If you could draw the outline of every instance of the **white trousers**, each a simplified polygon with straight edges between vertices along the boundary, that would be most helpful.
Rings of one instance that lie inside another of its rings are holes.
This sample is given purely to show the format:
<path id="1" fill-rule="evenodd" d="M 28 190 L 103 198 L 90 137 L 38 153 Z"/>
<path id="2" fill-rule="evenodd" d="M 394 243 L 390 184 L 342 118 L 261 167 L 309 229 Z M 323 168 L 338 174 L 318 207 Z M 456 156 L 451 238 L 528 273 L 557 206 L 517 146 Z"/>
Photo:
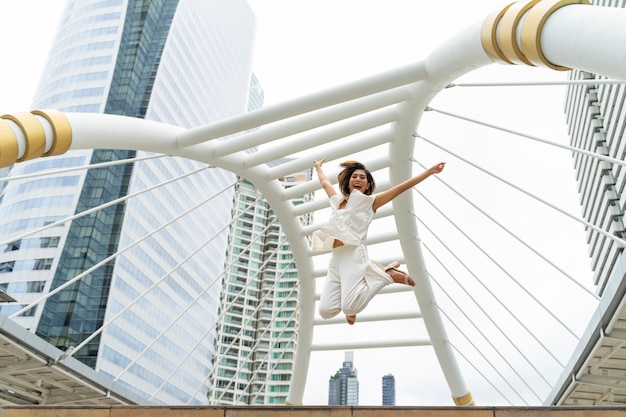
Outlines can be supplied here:
<path id="1" fill-rule="evenodd" d="M 332 318 L 342 311 L 347 315 L 355 315 L 361 312 L 381 289 L 387 285 L 393 283 L 393 279 L 386 273 L 382 265 L 369 259 L 366 244 L 361 244 L 357 246 L 345 245 L 333 249 L 329 264 L 327 277 L 322 291 L 319 306 L 319 312 L 322 318 L 327 319 Z"/>

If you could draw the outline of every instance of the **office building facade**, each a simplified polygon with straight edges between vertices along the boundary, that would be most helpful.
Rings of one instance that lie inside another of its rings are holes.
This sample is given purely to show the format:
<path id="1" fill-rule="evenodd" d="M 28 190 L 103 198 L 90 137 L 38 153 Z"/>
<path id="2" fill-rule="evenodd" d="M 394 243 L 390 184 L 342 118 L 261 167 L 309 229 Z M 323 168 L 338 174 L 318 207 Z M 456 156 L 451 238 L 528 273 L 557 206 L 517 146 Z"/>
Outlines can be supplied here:
<path id="1" fill-rule="evenodd" d="M 0 203 L 0 241 L 7 242 L 0 250 L 0 287 L 19 301 L 2 306 L 1 312 L 60 349 L 75 348 L 99 330 L 104 329 L 72 355 L 156 404 L 207 404 L 219 296 L 219 277 L 223 269 L 236 177 L 231 173 L 182 158 L 154 157 L 142 151 L 88 150 L 16 164 L 7 175 L 17 178 L 5 184 Z M 94 112 L 143 118 L 190 128 L 244 112 L 250 107 L 252 47 L 256 20 L 245 0 L 160 0 L 69 0 L 65 9 L 32 108 L 55 108 L 65 112 Z M 25 174 L 129 159 L 122 165 L 71 171 L 52 176 L 18 179 Z M 29 304 L 81 274 L 83 278 L 34 307 L 21 312 Z M 92 209 L 96 211 L 66 223 L 62 219 Z M 133 197 L 99 210 L 102 204 L 129 196 Z M 46 225 L 50 227 L 24 237 L 18 236 Z M 166 186 L 158 184 L 177 178 Z"/>
<path id="2" fill-rule="evenodd" d="M 622 160 L 626 158 L 626 141 L 624 137 L 625 109 L 625 93 L 624 84 L 591 84 L 571 85 L 567 90 L 565 107 L 569 134 L 572 146 Z M 624 222 L 624 208 L 626 204 L 626 170 L 621 166 L 598 160 L 592 157 L 575 153 L 573 157 L 583 217 L 587 221 L 620 238 L 626 237 Z M 587 241 L 596 292 L 601 295 L 612 276 L 622 274 L 620 265 L 626 265 L 626 260 L 623 256 L 623 250 L 618 243 L 591 229 L 587 228 Z M 598 75 L 574 69 L 569 77 L 576 80 L 591 80 L 605 78 Z M 625 7 L 624 3 L 605 0 L 592 0 L 593 4 L 606 7 Z M 621 275 L 614 278 L 621 280 Z"/>
<path id="3" fill-rule="evenodd" d="M 354 366 L 354 353 L 350 351 L 351 352 L 345 352 L 345 359 L 341 367 L 329 380 L 329 386 L 328 405 L 353 405 L 355 406 L 359 404 L 359 389 L 358 374 L 357 370 Z"/>
<path id="4" fill-rule="evenodd" d="M 396 406 L 396 395 L 395 382 L 395 378 L 391 373 L 382 377 L 382 406 Z"/>
<path id="5" fill-rule="evenodd" d="M 228 251 L 223 283 L 219 321 L 211 383 L 210 403 L 216 405 L 272 405 L 285 404 L 291 381 L 298 323 L 298 275 L 289 244 L 271 208 L 252 184 L 241 178 L 237 187 L 233 215 L 233 222 L 229 236 Z M 280 178 L 283 187 L 290 187 L 311 179 L 311 171 Z M 311 195 L 298 199 L 294 204 L 301 204 L 311 199 Z M 310 219 L 302 218 L 303 225 L 310 225 Z"/>

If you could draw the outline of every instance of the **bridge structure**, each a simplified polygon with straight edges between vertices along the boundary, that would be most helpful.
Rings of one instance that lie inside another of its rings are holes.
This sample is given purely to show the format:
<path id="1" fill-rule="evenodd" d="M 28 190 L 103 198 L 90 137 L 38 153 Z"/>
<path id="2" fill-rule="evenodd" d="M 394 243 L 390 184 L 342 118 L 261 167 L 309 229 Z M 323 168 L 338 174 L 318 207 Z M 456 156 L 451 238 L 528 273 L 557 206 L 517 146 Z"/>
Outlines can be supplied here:
<path id="1" fill-rule="evenodd" d="M 323 278 L 327 270 L 322 261 L 329 253 L 312 249 L 309 237 L 323 225 L 320 221 L 304 227 L 299 218 L 325 210 L 329 204 L 324 197 L 294 207 L 292 199 L 321 190 L 316 179 L 285 190 L 278 179 L 310 168 L 314 159 L 336 161 L 355 158 L 373 150 L 376 156 L 366 158 L 367 167 L 381 178 L 379 191 L 408 178 L 422 165 L 413 157 L 418 141 L 427 139 L 417 134 L 424 113 L 432 110 L 431 101 L 464 74 L 494 63 L 510 65 L 535 66 L 558 70 L 578 69 L 602 75 L 617 83 L 626 82 L 626 49 L 619 47 L 626 38 L 626 10 L 592 6 L 581 0 L 531 0 L 509 4 L 455 35 L 420 62 L 211 124 L 190 129 L 133 118 L 100 114 L 68 113 L 45 109 L 2 116 L 0 127 L 0 166 L 6 166 L 26 160 L 59 155 L 71 150 L 102 148 L 140 150 L 188 158 L 231 171 L 253 183 L 275 211 L 293 252 L 299 275 L 299 326 L 294 368 L 287 405 L 302 405 L 312 351 L 431 345 L 455 405 L 467 406 L 475 403 L 458 361 L 459 353 L 451 342 L 446 329 L 446 317 L 439 308 L 418 230 L 422 227 L 416 214 L 415 193 L 405 193 L 377 212 L 373 225 L 384 224 L 380 231 L 369 236 L 367 244 L 391 247 L 380 263 L 400 259 L 416 282 L 414 289 L 388 289 L 387 293 L 407 291 L 415 298 L 415 309 L 408 313 L 364 314 L 358 321 L 384 324 L 407 319 L 420 320 L 427 336 L 330 343 L 314 343 L 314 330 L 324 325 L 338 325 L 340 320 L 319 321 L 316 317 L 316 281 Z M 143 401 L 72 358 L 72 351 L 62 352 L 41 342 L 32 334 L 16 327 L 9 317 L 2 320 L 2 386 L 0 398 L 9 403 L 18 397 L 35 403 L 110 404 L 139 404 Z M 624 354 L 626 309 L 623 284 L 618 279 L 607 287 L 576 353 L 554 388 L 552 403 L 564 405 L 624 404 L 626 398 Z M 584 225 L 623 246 L 622 239 L 592 224 Z M 288 156 L 293 160 L 278 166 L 270 163 Z M 257 153 L 246 152 L 259 146 Z M 591 155 L 606 160 L 605 155 Z"/>

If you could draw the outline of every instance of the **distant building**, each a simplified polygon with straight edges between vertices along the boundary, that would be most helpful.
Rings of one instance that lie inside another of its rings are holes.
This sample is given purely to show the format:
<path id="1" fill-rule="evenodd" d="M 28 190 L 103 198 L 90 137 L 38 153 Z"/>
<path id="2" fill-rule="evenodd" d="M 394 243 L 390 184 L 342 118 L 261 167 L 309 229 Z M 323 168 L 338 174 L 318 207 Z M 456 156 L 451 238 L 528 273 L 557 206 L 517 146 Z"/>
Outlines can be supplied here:
<path id="1" fill-rule="evenodd" d="M 252 184 L 244 179 L 239 179 L 232 214 L 236 221 L 232 223 L 229 238 L 217 333 L 213 372 L 211 379 L 210 405 L 268 405 L 285 404 L 291 381 L 298 323 L 298 276 L 292 253 L 281 226 L 269 204 Z M 283 187 L 288 188 L 310 180 L 312 172 L 309 170 L 279 178 Z M 301 204 L 311 199 L 311 194 L 291 201 L 294 205 Z M 302 218 L 303 225 L 311 224 L 311 218 Z"/>
<path id="2" fill-rule="evenodd" d="M 359 386 L 356 369 L 353 365 L 353 352 L 346 352 L 342 368 L 337 371 L 335 375 L 331 376 L 329 383 L 329 394 L 328 405 L 359 405 Z"/>
<path id="3" fill-rule="evenodd" d="M 396 402 L 395 378 L 391 373 L 382 377 L 382 406 L 395 406 Z"/>

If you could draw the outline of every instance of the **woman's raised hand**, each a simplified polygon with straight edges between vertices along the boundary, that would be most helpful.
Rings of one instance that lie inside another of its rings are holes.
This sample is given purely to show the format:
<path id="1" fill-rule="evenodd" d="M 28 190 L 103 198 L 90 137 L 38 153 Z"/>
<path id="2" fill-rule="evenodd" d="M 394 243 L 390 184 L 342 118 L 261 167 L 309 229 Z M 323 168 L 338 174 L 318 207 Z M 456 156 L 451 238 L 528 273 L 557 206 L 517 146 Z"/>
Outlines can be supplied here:
<path id="1" fill-rule="evenodd" d="M 445 162 L 440 162 L 439 164 L 435 165 L 429 169 L 434 173 L 437 174 L 443 171 L 443 170 L 445 166 Z"/>
<path id="2" fill-rule="evenodd" d="M 321 168 L 322 164 L 325 162 L 326 158 L 325 157 L 320 160 L 314 160 L 313 163 L 314 167 L 317 168 Z"/>

